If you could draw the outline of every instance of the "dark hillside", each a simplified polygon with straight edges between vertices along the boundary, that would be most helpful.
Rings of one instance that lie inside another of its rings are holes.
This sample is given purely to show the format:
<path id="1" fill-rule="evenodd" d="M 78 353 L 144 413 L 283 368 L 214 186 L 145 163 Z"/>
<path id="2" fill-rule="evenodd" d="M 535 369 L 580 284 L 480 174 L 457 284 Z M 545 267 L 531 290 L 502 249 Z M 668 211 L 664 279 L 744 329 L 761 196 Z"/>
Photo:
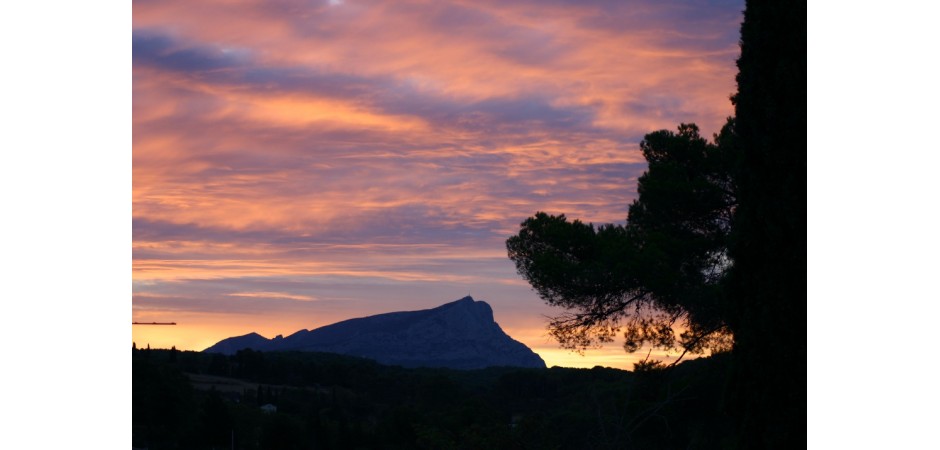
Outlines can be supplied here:
<path id="1" fill-rule="evenodd" d="M 327 353 L 241 351 L 231 356 L 163 350 L 134 350 L 134 446 L 160 448 L 232 448 L 247 449 L 332 448 L 523 449 L 720 448 L 728 423 L 718 411 L 728 364 L 725 355 L 682 363 L 673 369 L 634 373 L 610 368 L 578 369 L 563 368 L 535 369 L 501 367 L 466 371 L 436 368 L 407 368 L 381 365 L 369 360 Z M 263 405 L 273 405 L 277 411 L 264 412 Z"/>

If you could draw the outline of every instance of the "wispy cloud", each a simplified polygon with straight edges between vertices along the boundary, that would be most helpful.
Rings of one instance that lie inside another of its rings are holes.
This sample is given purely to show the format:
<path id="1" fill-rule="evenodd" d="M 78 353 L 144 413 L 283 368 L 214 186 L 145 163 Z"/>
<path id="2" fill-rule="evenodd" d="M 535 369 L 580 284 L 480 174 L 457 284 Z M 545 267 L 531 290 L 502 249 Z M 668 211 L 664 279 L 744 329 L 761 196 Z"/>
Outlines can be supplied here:
<path id="1" fill-rule="evenodd" d="M 237 297 L 259 298 L 266 299 L 264 298 L 283 299 L 307 302 L 312 301 L 316 301 L 316 298 L 309 296 L 278 292 L 239 292 L 227 294 L 230 296 Z"/>
<path id="2" fill-rule="evenodd" d="M 298 315 L 341 318 L 438 304 L 476 290 L 499 311 L 512 311 L 502 319 L 507 329 L 528 330 L 528 317 L 551 313 L 521 281 L 506 258 L 503 243 L 526 217 L 541 209 L 594 222 L 622 222 L 645 164 L 637 146 L 644 133 L 696 121 L 706 133 L 716 132 L 730 113 L 742 1 L 453 1 L 441 2 L 346 0 L 342 1 L 260 0 L 137 0 L 134 4 L 133 59 L 133 115 L 134 315 L 189 311 L 204 320 L 211 314 L 264 313 L 268 323 L 293 323 Z"/>

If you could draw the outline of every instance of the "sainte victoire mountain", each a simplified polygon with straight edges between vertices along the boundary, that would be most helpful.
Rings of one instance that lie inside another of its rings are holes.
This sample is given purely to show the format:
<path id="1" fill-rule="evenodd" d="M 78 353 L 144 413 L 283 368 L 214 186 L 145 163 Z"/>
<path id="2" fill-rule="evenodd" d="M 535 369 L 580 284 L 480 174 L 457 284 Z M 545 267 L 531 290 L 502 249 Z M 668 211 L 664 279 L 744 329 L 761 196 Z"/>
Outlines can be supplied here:
<path id="1" fill-rule="evenodd" d="M 430 309 L 417 311 L 395 312 L 347 320 L 312 330 L 301 330 L 287 337 L 278 336 L 272 340 L 254 333 L 225 339 L 203 351 L 230 354 L 245 348 L 264 351 L 309 351 L 337 353 L 373 359 L 383 364 L 411 367 L 443 367 L 459 369 L 474 369 L 492 366 L 507 366 L 545 368 L 545 362 L 528 347 L 508 336 L 494 320 L 492 308 L 485 302 L 468 297 Z"/>

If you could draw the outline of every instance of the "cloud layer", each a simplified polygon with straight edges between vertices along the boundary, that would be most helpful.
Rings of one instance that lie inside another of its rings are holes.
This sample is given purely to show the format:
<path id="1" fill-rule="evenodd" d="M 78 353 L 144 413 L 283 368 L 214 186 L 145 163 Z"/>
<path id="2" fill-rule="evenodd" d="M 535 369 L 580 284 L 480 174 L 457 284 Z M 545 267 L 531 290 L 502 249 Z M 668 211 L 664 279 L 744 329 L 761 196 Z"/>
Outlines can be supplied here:
<path id="1" fill-rule="evenodd" d="M 222 1 L 138 0 L 134 2 L 133 59 L 133 110 L 134 320 L 173 317 L 190 320 L 188 329 L 134 330 L 136 340 L 199 350 L 227 336 L 254 331 L 283 334 L 359 315 L 432 307 L 470 293 L 492 304 L 502 327 L 534 349 L 554 347 L 544 336 L 544 315 L 552 313 L 516 274 L 502 244 L 526 217 L 540 210 L 597 222 L 622 222 L 645 164 L 637 148 L 644 133 L 693 121 L 712 134 L 730 113 L 742 2 L 620 1 L 423 2 L 419 1 Z M 604 356 L 585 364 L 623 365 Z"/>

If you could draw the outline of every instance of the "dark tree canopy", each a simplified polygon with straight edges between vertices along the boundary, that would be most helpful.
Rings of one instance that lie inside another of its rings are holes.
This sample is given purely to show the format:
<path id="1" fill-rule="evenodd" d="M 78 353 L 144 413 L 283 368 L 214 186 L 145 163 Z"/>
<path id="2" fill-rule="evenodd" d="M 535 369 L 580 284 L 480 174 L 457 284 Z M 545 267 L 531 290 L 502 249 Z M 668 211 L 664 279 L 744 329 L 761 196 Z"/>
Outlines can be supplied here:
<path id="1" fill-rule="evenodd" d="M 738 61 L 738 92 L 735 98 L 736 132 L 741 158 L 738 180 L 739 206 L 735 214 L 734 233 L 729 249 L 736 266 L 729 283 L 730 318 L 735 331 L 733 375 L 728 385 L 735 387 L 726 403 L 739 422 L 738 448 L 790 449 L 806 446 L 807 256 L 806 202 L 807 196 L 807 92 L 806 88 L 807 2 L 762 2 L 748 1 L 741 29 L 741 55 Z"/>
<path id="2" fill-rule="evenodd" d="M 733 98 L 736 114 L 712 145 L 701 138 L 693 125 L 681 125 L 677 134 L 662 130 L 648 135 L 641 146 L 650 168 L 639 180 L 638 198 L 630 207 L 626 226 L 592 225 L 540 213 L 524 222 L 518 235 L 507 240 L 509 254 L 519 272 L 548 303 L 568 310 L 550 323 L 552 333 L 569 349 L 610 341 L 624 327 L 628 351 L 645 342 L 660 346 L 678 345 L 690 351 L 725 346 L 733 338 L 732 366 L 724 408 L 736 418 L 736 436 L 729 444 L 733 448 L 802 448 L 806 441 L 806 288 L 807 284 L 806 183 L 806 36 L 806 2 L 758 2 L 748 0 L 742 25 L 737 94 Z M 676 339 L 669 327 L 678 320 L 690 331 Z"/>
<path id="3" fill-rule="evenodd" d="M 725 316 L 725 281 L 731 262 L 727 252 L 731 220 L 736 204 L 736 187 L 732 174 L 735 161 L 733 141 L 734 121 L 730 118 L 713 144 L 701 137 L 695 124 L 680 124 L 678 133 L 663 130 L 647 134 L 639 146 L 650 166 L 638 181 L 638 197 L 630 207 L 626 225 L 607 224 L 598 226 L 540 212 L 523 222 L 520 232 L 507 241 L 507 249 L 519 272 L 548 304 L 567 309 L 549 323 L 550 332 L 564 347 L 579 350 L 612 340 L 623 330 L 626 350 L 635 351 L 645 343 L 664 348 L 678 348 L 696 353 L 709 349 L 727 349 L 730 344 L 730 333 Z M 677 337 L 672 327 L 678 324 L 687 330 Z"/>

